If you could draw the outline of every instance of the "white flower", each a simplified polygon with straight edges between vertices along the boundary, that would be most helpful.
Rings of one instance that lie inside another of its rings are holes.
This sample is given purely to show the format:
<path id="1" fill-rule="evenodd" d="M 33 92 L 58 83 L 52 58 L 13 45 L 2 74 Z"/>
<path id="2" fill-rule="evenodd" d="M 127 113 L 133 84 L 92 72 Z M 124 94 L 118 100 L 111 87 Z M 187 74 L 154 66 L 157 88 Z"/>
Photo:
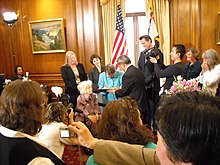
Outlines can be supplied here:
<path id="1" fill-rule="evenodd" d="M 180 81 L 184 80 L 183 79 L 180 74 L 178 77 L 177 75 L 177 80 Z"/>
<path id="2" fill-rule="evenodd" d="M 11 84 L 11 80 L 9 79 L 5 79 L 5 83 L 7 86 L 10 82 Z"/>

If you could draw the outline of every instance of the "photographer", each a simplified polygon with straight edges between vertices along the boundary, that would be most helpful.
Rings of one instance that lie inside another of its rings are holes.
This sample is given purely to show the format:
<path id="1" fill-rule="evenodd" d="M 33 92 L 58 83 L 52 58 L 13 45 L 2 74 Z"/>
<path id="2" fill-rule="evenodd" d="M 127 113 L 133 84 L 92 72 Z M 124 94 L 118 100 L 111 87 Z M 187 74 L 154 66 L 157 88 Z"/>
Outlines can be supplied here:
<path id="1" fill-rule="evenodd" d="M 155 73 L 158 78 L 166 78 L 166 80 L 163 87 L 164 87 L 164 93 L 168 90 L 169 90 L 172 85 L 173 81 L 174 81 L 174 77 L 181 75 L 184 68 L 184 64 L 182 64 L 182 60 L 184 56 L 185 52 L 185 46 L 181 44 L 174 44 L 172 49 L 170 53 L 171 59 L 173 62 L 173 64 L 166 66 L 162 71 L 159 67 L 157 58 L 153 57 L 150 57 L 150 60 L 153 64 L 154 62 L 154 69 Z"/>
<path id="2" fill-rule="evenodd" d="M 157 41 L 155 41 L 155 46 L 152 45 L 152 40 L 150 36 L 148 35 L 144 35 L 139 38 L 139 39 L 142 45 L 145 49 L 145 50 L 140 53 L 140 56 L 138 62 L 138 68 L 144 73 L 146 90 L 147 90 L 147 97 L 155 103 L 153 104 L 157 104 L 159 100 L 160 82 L 159 77 L 158 79 L 155 75 L 154 68 L 154 64 L 149 61 L 150 57 L 152 56 L 154 57 L 159 56 L 157 61 L 159 65 L 159 67 L 163 65 L 163 55 L 159 48 L 159 42 Z"/>
<path id="3" fill-rule="evenodd" d="M 65 138 L 61 137 L 61 132 L 59 132 L 67 127 L 67 125 L 63 123 L 65 122 L 65 121 L 67 117 L 69 121 L 68 124 L 71 124 L 73 121 L 73 117 L 74 115 L 73 110 L 72 108 L 68 108 L 68 109 L 62 104 L 58 102 L 53 102 L 49 104 L 48 105 L 46 109 L 47 111 L 45 116 L 46 120 L 46 122 L 42 125 L 42 129 L 41 130 L 38 134 L 37 137 L 51 150 L 56 153 L 59 157 L 61 160 L 64 150 L 64 148 L 65 144 L 70 145 L 74 145 L 75 143 L 71 141 L 70 140 L 69 138 Z"/>

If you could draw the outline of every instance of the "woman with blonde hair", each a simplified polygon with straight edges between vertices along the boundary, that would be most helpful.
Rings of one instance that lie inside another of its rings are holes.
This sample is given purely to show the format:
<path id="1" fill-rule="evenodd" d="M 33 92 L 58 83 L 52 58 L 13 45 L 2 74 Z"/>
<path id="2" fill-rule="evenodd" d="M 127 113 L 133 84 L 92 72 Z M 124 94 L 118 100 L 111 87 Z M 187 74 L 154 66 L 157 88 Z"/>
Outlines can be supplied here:
<path id="1" fill-rule="evenodd" d="M 218 87 L 219 81 L 220 83 L 220 57 L 218 53 L 213 49 L 209 49 L 205 51 L 202 56 L 203 60 L 202 66 L 202 70 L 199 79 L 200 77 L 200 83 L 202 83 L 203 87 L 208 91 L 214 94 L 215 95 Z"/>
<path id="2" fill-rule="evenodd" d="M 61 68 L 61 73 L 63 80 L 65 84 L 65 93 L 69 95 L 70 96 L 70 100 L 69 100 L 75 107 L 76 105 L 78 95 L 79 97 L 79 92 L 77 88 L 77 85 L 82 81 L 87 80 L 87 75 L 84 68 L 83 64 L 79 63 L 78 62 L 76 55 L 73 51 L 66 51 L 65 63 Z"/>

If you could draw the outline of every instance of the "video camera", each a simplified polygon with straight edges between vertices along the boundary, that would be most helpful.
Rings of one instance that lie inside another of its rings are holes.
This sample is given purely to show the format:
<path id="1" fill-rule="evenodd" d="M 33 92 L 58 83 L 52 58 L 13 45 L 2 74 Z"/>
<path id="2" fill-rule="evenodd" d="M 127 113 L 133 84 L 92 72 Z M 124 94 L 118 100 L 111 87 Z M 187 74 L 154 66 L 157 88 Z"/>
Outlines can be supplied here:
<path id="1" fill-rule="evenodd" d="M 159 48 L 159 41 L 155 40 L 155 46 L 153 48 L 152 47 L 150 51 L 148 50 L 144 50 L 144 52 L 142 53 L 144 53 L 147 60 L 151 59 L 149 58 L 152 57 L 157 58 L 155 57 L 161 53 L 161 52 Z"/>

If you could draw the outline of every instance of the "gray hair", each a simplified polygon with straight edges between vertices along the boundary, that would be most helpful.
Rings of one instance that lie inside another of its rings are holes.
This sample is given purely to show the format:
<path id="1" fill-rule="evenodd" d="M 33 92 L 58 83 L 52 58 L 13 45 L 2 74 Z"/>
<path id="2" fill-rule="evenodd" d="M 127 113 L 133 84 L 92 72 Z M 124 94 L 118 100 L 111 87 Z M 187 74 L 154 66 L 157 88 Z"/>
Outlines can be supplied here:
<path id="1" fill-rule="evenodd" d="M 83 81 L 78 84 L 77 89 L 81 92 L 79 93 L 83 94 L 87 93 L 87 88 L 88 86 L 92 86 L 92 81 L 90 80 L 85 80 L 87 81 Z"/>
<path id="2" fill-rule="evenodd" d="M 218 53 L 213 49 L 209 49 L 207 50 L 203 53 L 202 58 L 208 60 L 208 64 L 211 69 L 213 69 L 216 65 L 220 64 L 220 58 Z"/>
<path id="3" fill-rule="evenodd" d="M 131 62 L 130 58 L 126 55 L 122 55 L 117 58 L 117 63 L 123 63 L 129 65 L 127 64 L 131 64 Z"/>

